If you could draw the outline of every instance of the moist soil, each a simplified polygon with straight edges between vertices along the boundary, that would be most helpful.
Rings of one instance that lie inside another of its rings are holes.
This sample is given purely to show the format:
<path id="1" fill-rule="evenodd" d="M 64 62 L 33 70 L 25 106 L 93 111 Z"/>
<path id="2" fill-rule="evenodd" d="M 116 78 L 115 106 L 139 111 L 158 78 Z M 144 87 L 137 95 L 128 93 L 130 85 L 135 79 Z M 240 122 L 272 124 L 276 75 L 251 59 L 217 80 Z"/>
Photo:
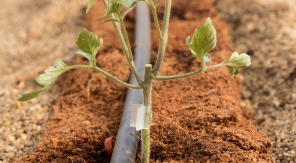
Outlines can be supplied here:
<path id="1" fill-rule="evenodd" d="M 154 83 L 153 95 L 153 121 L 151 127 L 151 162 L 273 162 L 270 156 L 271 143 L 263 133 L 258 132 L 257 127 L 250 123 L 244 116 L 244 108 L 241 107 L 239 87 L 239 76 L 231 77 L 225 67 L 184 79 Z M 104 147 L 104 140 L 111 136 L 116 136 L 126 95 L 127 89 L 113 82 L 102 75 L 88 70 L 76 69 L 61 76 L 57 83 L 61 89 L 59 96 L 53 103 L 53 111 L 51 117 L 46 126 L 43 137 L 36 146 L 34 151 L 25 156 L 15 160 L 15 162 L 110 162 L 109 156 L 99 157 L 100 152 Z M 207 17 L 211 18 L 217 31 L 218 42 L 216 48 L 209 54 L 212 58 L 208 65 L 216 64 L 226 60 L 233 52 L 228 34 L 228 25 L 218 17 L 210 0 L 192 1 L 173 1 L 172 16 L 170 26 L 169 40 L 163 66 L 160 75 L 173 75 L 193 71 L 199 68 L 199 63 L 190 52 L 185 44 L 185 38 L 192 35 L 195 28 L 201 26 Z M 95 25 L 102 19 L 102 15 L 105 9 L 101 1 L 97 1 L 85 19 L 87 28 L 104 39 L 104 44 L 99 51 L 97 57 L 97 66 L 127 82 L 130 74 L 125 58 L 117 40 L 112 24 L 108 23 L 99 26 Z M 158 41 L 155 29 L 152 26 L 152 56 L 151 63 L 153 64 L 156 58 Z M 130 20 L 126 24 L 131 39 L 133 40 L 134 23 Z M 88 64 L 86 60 L 78 57 L 75 64 Z M 163 12 L 163 3 L 159 7 L 159 16 L 161 19 Z M 141 157 L 139 152 L 137 160 Z"/>

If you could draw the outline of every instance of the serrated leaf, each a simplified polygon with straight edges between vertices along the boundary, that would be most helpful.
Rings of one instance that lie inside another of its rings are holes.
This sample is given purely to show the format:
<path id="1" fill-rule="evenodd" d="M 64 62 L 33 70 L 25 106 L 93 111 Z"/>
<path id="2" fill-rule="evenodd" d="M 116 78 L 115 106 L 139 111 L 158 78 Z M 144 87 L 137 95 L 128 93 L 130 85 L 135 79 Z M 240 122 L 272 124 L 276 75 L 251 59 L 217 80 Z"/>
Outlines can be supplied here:
<path id="1" fill-rule="evenodd" d="M 98 23 L 98 25 L 109 22 L 118 22 L 118 23 L 120 22 L 116 19 L 110 18 L 105 20 L 104 20 Z"/>
<path id="2" fill-rule="evenodd" d="M 67 67 L 65 63 L 61 61 L 56 61 L 53 65 L 53 66 L 45 70 L 45 73 L 50 74 L 57 76 L 64 72 L 65 70 L 66 72 Z"/>
<path id="3" fill-rule="evenodd" d="M 57 79 L 59 75 L 68 70 L 65 64 L 61 61 L 56 61 L 53 65 L 53 66 L 45 70 L 45 73 L 40 75 L 39 76 L 36 80 L 37 83 L 43 86 L 43 87 L 39 89 L 26 94 L 24 94 L 19 98 L 16 100 L 21 101 L 26 101 L 32 99 L 49 90 L 53 84 L 54 84 Z"/>
<path id="4" fill-rule="evenodd" d="M 195 30 L 191 42 L 190 40 L 190 36 L 186 38 L 186 43 L 189 48 L 194 55 L 200 60 L 201 60 L 205 59 L 203 57 L 216 46 L 216 31 L 209 17 L 206 21 L 200 28 L 196 29 Z"/>
<path id="5" fill-rule="evenodd" d="M 122 19 L 124 19 L 124 18 L 128 13 L 134 9 L 136 5 L 135 5 L 131 7 L 125 11 L 122 15 Z"/>
<path id="6" fill-rule="evenodd" d="M 50 74 L 41 74 L 41 76 L 40 74 L 36 80 L 37 83 L 43 86 L 47 86 L 50 85 L 55 78 L 55 77 Z"/>
<path id="7" fill-rule="evenodd" d="M 248 67 L 251 63 L 250 56 L 245 53 L 240 54 L 240 55 L 236 52 L 234 52 L 231 56 L 228 61 L 224 62 L 224 65 L 235 68 L 244 68 Z"/>
<path id="8" fill-rule="evenodd" d="M 99 40 L 97 36 L 87 30 L 88 29 L 83 28 L 77 39 L 75 43 L 79 48 L 81 50 L 86 53 L 91 54 L 94 59 L 96 55 L 99 48 L 103 43 L 103 40 L 100 38 Z"/>
<path id="9" fill-rule="evenodd" d="M 129 7 L 131 4 L 135 2 L 135 0 L 124 0 L 123 3 L 124 8 L 125 7 Z"/>
<path id="10" fill-rule="evenodd" d="M 86 11 L 87 14 L 94 3 L 95 1 L 95 0 L 88 0 Z"/>
<path id="11" fill-rule="evenodd" d="M 56 61 L 53 66 L 45 70 L 45 74 L 43 74 L 39 75 L 39 76 L 36 80 L 37 83 L 43 86 L 50 86 L 54 84 L 54 83 L 57 79 L 60 74 L 68 70 L 67 69 L 67 68 L 65 64 L 61 61 Z"/>
<path id="12" fill-rule="evenodd" d="M 16 100 L 21 101 L 27 101 L 37 97 L 38 96 L 43 93 L 47 91 L 48 90 L 50 89 L 48 87 L 44 87 L 42 88 L 41 88 L 26 94 L 24 94 L 19 98 Z"/>
<path id="13" fill-rule="evenodd" d="M 238 69 L 240 68 L 244 68 L 248 67 L 251 63 L 250 56 L 245 53 L 240 54 L 240 55 L 236 52 L 234 52 L 231 56 L 228 61 L 224 62 L 224 65 L 228 68 L 229 72 L 231 75 L 235 75 L 239 73 Z"/>
<path id="14" fill-rule="evenodd" d="M 76 54 L 86 58 L 87 59 L 88 59 L 92 67 L 93 65 L 93 58 L 91 54 L 86 53 L 81 50 L 78 50 L 78 51 L 74 53 Z"/>

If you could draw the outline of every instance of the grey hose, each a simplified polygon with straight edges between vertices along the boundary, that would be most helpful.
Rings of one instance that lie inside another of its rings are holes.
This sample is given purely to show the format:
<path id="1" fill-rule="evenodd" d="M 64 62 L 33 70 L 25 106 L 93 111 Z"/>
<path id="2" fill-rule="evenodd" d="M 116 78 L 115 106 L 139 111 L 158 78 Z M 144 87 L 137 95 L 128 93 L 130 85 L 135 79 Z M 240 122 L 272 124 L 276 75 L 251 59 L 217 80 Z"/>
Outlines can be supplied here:
<path id="1" fill-rule="evenodd" d="M 142 104 L 142 91 L 140 90 L 129 89 L 127 95 L 125 102 L 124 110 L 123 111 L 119 129 L 116 137 L 116 141 L 112 155 L 111 163 L 134 163 L 136 158 L 138 143 L 139 132 L 137 131 L 135 127 L 130 127 L 130 117 L 132 104 Z M 136 18 L 135 41 L 136 45 L 135 52 L 135 63 L 138 70 L 143 79 L 144 73 L 144 65 L 150 62 L 150 49 L 151 45 L 150 41 L 150 19 L 148 7 L 146 3 L 142 2 L 136 2 Z M 136 80 L 133 75 L 130 80 L 130 84 L 137 84 Z"/>

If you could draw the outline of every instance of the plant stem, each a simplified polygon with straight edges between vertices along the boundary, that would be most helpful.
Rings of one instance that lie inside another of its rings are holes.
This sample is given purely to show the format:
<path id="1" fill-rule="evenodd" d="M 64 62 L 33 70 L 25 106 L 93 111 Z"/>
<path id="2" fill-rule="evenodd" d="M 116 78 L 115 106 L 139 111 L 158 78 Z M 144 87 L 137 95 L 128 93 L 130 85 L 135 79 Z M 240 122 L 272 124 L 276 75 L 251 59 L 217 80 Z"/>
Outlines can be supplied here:
<path id="1" fill-rule="evenodd" d="M 72 65 L 67 67 L 67 71 L 73 69 L 81 68 L 94 70 L 94 71 L 102 73 L 104 75 L 110 79 L 125 87 L 133 89 L 142 89 L 140 85 L 135 85 L 124 82 L 121 80 L 117 78 L 105 71 L 97 67 L 90 66 L 84 65 Z"/>
<path id="2" fill-rule="evenodd" d="M 121 16 L 120 13 L 117 13 L 117 16 L 119 20 L 120 24 L 123 34 L 124 40 L 125 38 L 125 43 L 127 44 L 128 52 L 128 58 L 129 60 L 133 60 L 132 52 L 131 47 L 128 36 L 125 26 L 125 25 Z"/>
<path id="3" fill-rule="evenodd" d="M 145 120 L 144 126 L 148 126 L 148 129 L 142 129 L 141 132 L 142 148 L 141 159 L 141 163 L 149 163 L 150 153 L 150 126 L 152 119 L 151 99 L 152 85 L 152 77 L 151 79 L 152 73 L 152 65 L 150 64 L 146 64 L 145 67 L 145 71 L 143 89 L 143 103 L 145 107 Z"/>
<path id="4" fill-rule="evenodd" d="M 156 10 L 156 6 L 155 6 L 153 1 L 151 0 L 149 0 L 149 3 L 148 3 L 151 9 L 153 17 L 155 24 L 155 25 L 159 39 L 162 40 L 163 40 L 162 33 L 161 33 L 159 24 Z"/>
<path id="5" fill-rule="evenodd" d="M 162 39 L 160 40 L 158 53 L 156 61 L 155 66 L 153 69 L 153 73 L 155 76 L 158 75 L 159 72 L 163 61 L 165 51 L 167 43 L 168 37 L 169 20 L 170 18 L 171 6 L 172 0 L 166 0 L 165 9 L 163 24 L 162 29 Z"/>
<path id="6" fill-rule="evenodd" d="M 189 73 L 177 75 L 169 76 L 153 76 L 151 77 L 155 80 L 159 80 L 163 81 L 168 80 L 176 79 L 188 77 L 202 72 L 208 71 L 212 69 L 218 68 L 226 65 L 223 64 L 225 63 L 223 62 L 221 63 L 207 67 L 200 68 L 200 69 Z"/>
<path id="7" fill-rule="evenodd" d="M 129 48 L 125 40 L 122 32 L 120 27 L 117 22 L 112 22 L 113 25 L 116 32 L 116 34 L 119 39 L 125 55 L 130 69 L 135 77 L 139 85 L 141 85 L 142 81 L 142 80 L 139 74 L 138 70 L 137 70 L 133 60 L 132 54 L 130 49 L 131 49 L 130 45 L 129 43 Z M 107 0 L 102 0 L 104 4 L 104 5 L 107 9 L 108 4 Z M 112 14 L 110 14 L 110 17 L 114 19 L 115 19 L 115 16 Z M 122 19 L 120 16 L 119 19 Z M 123 25 L 124 27 L 124 24 Z"/>

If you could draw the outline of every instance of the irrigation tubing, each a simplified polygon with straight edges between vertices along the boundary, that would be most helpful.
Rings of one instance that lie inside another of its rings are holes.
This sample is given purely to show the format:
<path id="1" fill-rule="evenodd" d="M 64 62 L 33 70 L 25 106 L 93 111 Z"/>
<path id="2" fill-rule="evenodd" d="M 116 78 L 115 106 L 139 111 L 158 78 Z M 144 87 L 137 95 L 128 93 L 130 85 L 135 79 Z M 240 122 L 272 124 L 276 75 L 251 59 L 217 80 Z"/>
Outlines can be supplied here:
<path id="1" fill-rule="evenodd" d="M 138 145 L 139 131 L 137 131 L 135 127 L 130 127 L 130 120 L 132 104 L 142 104 L 142 90 L 128 89 L 127 96 L 125 102 L 124 109 L 122 115 L 119 129 L 116 138 L 114 149 L 112 154 L 111 163 L 134 163 L 136 158 L 137 150 Z M 150 62 L 151 37 L 150 34 L 150 18 L 149 9 L 147 4 L 143 2 L 136 2 L 136 7 L 135 39 L 136 47 L 134 50 L 135 65 L 143 79 L 144 73 L 144 65 Z M 130 84 L 137 84 L 136 78 L 132 75 L 130 79 Z"/>

